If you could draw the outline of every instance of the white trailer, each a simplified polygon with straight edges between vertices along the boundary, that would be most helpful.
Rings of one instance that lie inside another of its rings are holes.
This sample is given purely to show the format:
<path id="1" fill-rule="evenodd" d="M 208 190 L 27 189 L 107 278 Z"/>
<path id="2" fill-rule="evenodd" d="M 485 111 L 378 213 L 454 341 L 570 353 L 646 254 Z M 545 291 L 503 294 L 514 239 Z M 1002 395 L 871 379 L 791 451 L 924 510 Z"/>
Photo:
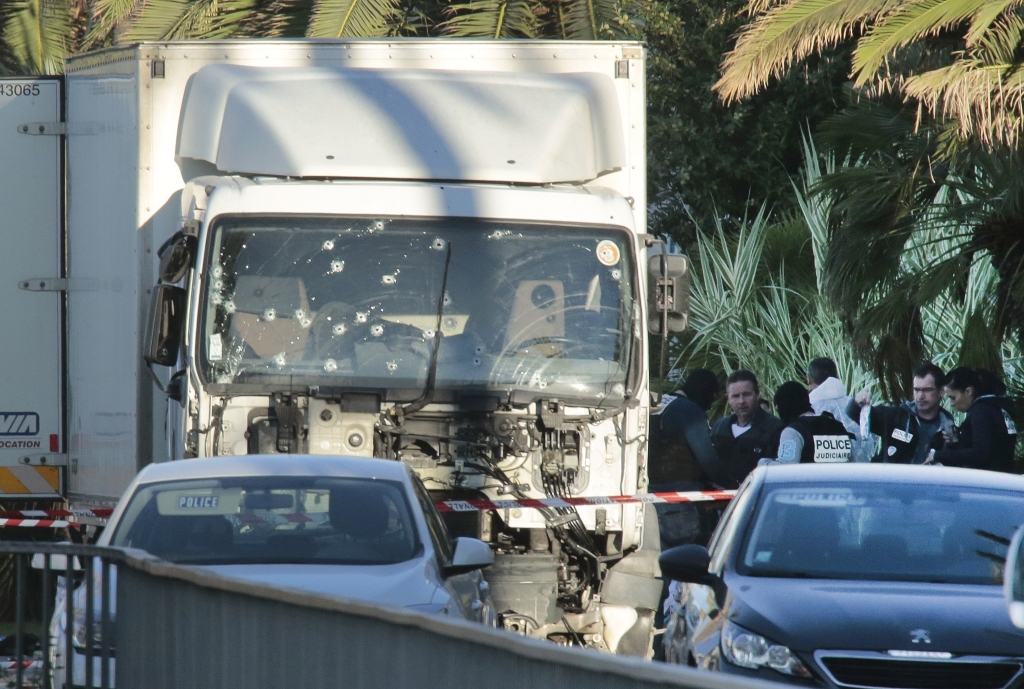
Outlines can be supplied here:
<path id="1" fill-rule="evenodd" d="M 0 397 L 0 481 L 19 479 L 26 495 L 62 494 L 76 507 L 112 505 L 141 465 L 178 459 L 273 452 L 376 456 L 403 462 L 415 469 L 435 498 L 608 496 L 644 492 L 649 399 L 647 329 L 674 329 L 681 316 L 671 299 L 683 269 L 679 257 L 657 260 L 657 280 L 648 284 L 646 248 L 644 50 L 637 43 L 415 40 L 149 42 L 72 58 L 63 79 L 11 79 L 0 82 L 0 140 L 10 154 L 3 169 L 3 313 L 8 323 Z M 507 629 L 641 656 L 647 653 L 658 594 L 656 529 L 644 529 L 643 506 L 610 504 L 557 510 L 503 509 L 451 521 L 448 527 L 492 542 L 498 556 L 490 578 Z"/>

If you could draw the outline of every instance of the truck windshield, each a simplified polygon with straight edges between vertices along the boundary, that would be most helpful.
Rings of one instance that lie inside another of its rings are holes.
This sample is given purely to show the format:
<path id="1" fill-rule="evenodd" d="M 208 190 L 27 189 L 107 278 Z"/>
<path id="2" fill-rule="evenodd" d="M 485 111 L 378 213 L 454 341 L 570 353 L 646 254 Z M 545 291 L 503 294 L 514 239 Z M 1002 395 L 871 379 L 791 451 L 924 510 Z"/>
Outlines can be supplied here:
<path id="1" fill-rule="evenodd" d="M 404 486 L 396 482 L 373 479 L 262 476 L 258 477 L 191 480 L 140 485 L 131 499 L 113 537 L 112 545 L 142 549 L 171 562 L 193 564 L 260 564 L 281 563 L 375 565 L 405 562 L 421 552 Z"/>
<path id="2" fill-rule="evenodd" d="M 222 216 L 213 229 L 209 247 L 200 355 L 206 380 L 219 385 L 331 385 L 360 388 L 418 390 L 425 385 L 435 344 L 439 307 L 441 312 L 436 389 L 525 389 L 549 396 L 595 400 L 622 398 L 633 339 L 633 262 L 630 236 L 624 229 L 503 223 L 461 219 L 430 220 L 357 218 Z"/>

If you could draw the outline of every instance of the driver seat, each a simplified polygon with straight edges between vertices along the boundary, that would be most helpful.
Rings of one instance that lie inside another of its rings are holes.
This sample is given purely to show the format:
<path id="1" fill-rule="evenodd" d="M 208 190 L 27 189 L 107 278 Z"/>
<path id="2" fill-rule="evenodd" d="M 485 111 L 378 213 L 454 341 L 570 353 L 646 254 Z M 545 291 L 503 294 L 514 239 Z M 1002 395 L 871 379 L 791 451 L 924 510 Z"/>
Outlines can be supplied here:
<path id="1" fill-rule="evenodd" d="M 525 343 L 546 338 L 565 338 L 565 295 L 563 282 L 558 280 L 523 280 L 517 287 L 505 340 L 505 351 L 517 351 Z M 557 342 L 539 342 L 529 346 L 541 356 L 550 357 L 558 355 L 561 349 L 561 344 Z"/>

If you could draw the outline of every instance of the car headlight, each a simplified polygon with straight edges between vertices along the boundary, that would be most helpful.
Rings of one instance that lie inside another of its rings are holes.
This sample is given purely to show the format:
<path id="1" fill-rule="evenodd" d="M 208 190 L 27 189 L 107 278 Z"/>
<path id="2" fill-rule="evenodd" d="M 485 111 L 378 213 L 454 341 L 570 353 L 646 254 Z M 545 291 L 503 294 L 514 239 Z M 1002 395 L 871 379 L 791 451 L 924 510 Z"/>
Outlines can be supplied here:
<path id="1" fill-rule="evenodd" d="M 770 668 L 784 674 L 801 677 L 811 677 L 811 673 L 795 654 L 788 648 L 774 643 L 763 637 L 727 621 L 721 633 L 721 649 L 724 657 L 731 664 L 750 669 Z"/>

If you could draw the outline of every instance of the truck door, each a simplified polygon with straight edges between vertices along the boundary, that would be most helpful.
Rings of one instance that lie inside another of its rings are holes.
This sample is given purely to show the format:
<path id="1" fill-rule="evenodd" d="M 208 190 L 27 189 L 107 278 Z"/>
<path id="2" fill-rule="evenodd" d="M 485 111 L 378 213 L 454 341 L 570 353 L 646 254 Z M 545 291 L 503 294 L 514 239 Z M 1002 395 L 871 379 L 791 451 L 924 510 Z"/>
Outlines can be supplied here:
<path id="1" fill-rule="evenodd" d="M 59 498 L 63 490 L 66 451 L 63 423 L 63 311 L 65 283 L 63 265 L 62 82 L 55 78 L 0 78 L 0 502 L 18 498 Z"/>

